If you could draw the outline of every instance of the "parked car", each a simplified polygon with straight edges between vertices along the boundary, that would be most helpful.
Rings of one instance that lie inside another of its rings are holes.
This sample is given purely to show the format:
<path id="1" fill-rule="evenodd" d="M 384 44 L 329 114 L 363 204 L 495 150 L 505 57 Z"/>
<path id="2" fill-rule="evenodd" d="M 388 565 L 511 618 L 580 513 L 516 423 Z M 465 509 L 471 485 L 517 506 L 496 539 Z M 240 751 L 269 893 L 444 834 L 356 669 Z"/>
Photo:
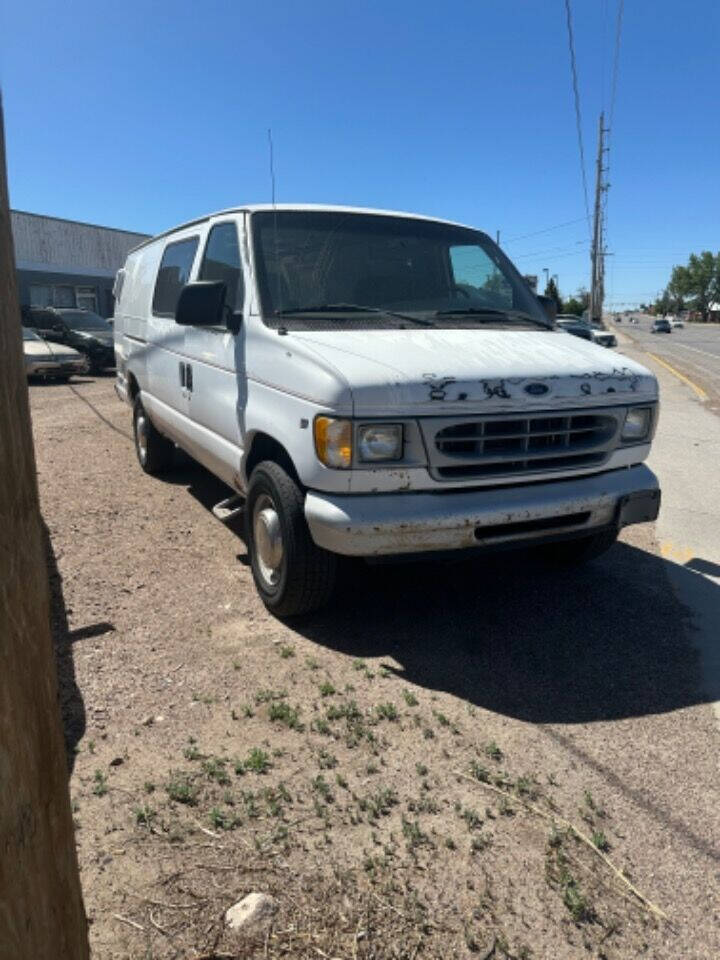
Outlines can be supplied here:
<path id="1" fill-rule="evenodd" d="M 592 342 L 594 341 L 593 333 L 589 324 L 578 317 L 573 315 L 558 315 L 556 319 L 557 326 L 566 332 L 573 335 Z"/>
<path id="2" fill-rule="evenodd" d="M 679 318 L 676 318 L 671 321 L 671 327 L 674 329 L 684 329 L 685 325 L 683 320 Z"/>
<path id="3" fill-rule="evenodd" d="M 658 516 L 658 480 L 645 464 L 656 421 L 657 381 L 652 373 L 628 357 L 619 362 L 596 344 L 565 335 L 550 318 L 515 267 L 486 233 L 450 222 L 404 214 L 322 206 L 261 205 L 236 208 L 195 220 L 147 241 L 131 251 L 116 279 L 115 338 L 118 395 L 132 406 L 135 447 L 141 468 L 151 475 L 171 468 L 176 444 L 229 485 L 235 494 L 214 507 L 215 516 L 229 517 L 243 507 L 250 565 L 261 600 L 277 615 L 288 616 L 319 608 L 331 595 L 339 554 L 367 558 L 543 545 L 567 562 L 581 562 L 608 550 L 622 527 Z"/>
<path id="4" fill-rule="evenodd" d="M 591 331 L 594 342 L 607 348 L 613 348 L 617 346 L 617 339 L 615 335 L 598 323 L 591 323 Z"/>
<path id="5" fill-rule="evenodd" d="M 67 380 L 74 374 L 81 374 L 87 371 L 87 361 L 81 353 L 68 347 L 56 347 L 44 340 L 31 329 L 23 328 L 22 334 L 25 368 L 27 377 L 41 377 L 45 379 Z"/>
<path id="6" fill-rule="evenodd" d="M 671 322 L 664 318 L 656 318 L 652 323 L 650 331 L 652 333 L 671 333 L 672 328 L 670 323 Z"/>
<path id="7" fill-rule="evenodd" d="M 71 347 L 85 355 L 91 372 L 98 373 L 105 368 L 114 366 L 113 328 L 104 318 L 91 311 L 67 308 L 35 308 L 31 307 L 23 312 L 23 325 L 34 329 L 46 340 Z"/>

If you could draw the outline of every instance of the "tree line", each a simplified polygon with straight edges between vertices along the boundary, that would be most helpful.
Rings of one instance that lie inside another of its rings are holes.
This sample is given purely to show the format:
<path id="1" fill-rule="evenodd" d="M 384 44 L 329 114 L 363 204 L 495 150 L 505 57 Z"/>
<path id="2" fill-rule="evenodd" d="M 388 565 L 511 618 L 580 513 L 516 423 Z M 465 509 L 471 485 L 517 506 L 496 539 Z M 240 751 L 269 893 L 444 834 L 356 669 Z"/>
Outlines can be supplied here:
<path id="1" fill-rule="evenodd" d="M 704 251 L 699 254 L 691 254 L 687 264 L 673 267 L 670 279 L 662 294 L 651 304 L 640 304 L 640 309 L 659 315 L 690 311 L 691 318 L 707 322 L 711 314 L 720 310 L 720 252 L 714 254 L 709 251 Z M 543 293 L 555 301 L 558 313 L 581 315 L 589 306 L 589 294 L 586 288 L 580 287 L 574 296 L 564 299 L 557 286 L 555 279 L 550 277 Z"/>
<path id="2" fill-rule="evenodd" d="M 568 298 L 563 298 L 555 281 L 554 277 L 550 277 L 545 288 L 544 295 L 554 300 L 555 302 L 558 314 L 572 314 L 580 317 L 589 305 L 589 294 L 586 288 L 580 287 L 575 295 Z"/>
<path id="3" fill-rule="evenodd" d="M 708 322 L 714 304 L 716 311 L 720 302 L 720 252 L 714 254 L 709 251 L 704 251 L 699 254 L 692 254 L 689 258 L 687 265 L 673 267 L 671 278 L 662 294 L 651 307 L 652 312 L 658 314 L 678 313 L 687 309 L 704 322 Z"/>

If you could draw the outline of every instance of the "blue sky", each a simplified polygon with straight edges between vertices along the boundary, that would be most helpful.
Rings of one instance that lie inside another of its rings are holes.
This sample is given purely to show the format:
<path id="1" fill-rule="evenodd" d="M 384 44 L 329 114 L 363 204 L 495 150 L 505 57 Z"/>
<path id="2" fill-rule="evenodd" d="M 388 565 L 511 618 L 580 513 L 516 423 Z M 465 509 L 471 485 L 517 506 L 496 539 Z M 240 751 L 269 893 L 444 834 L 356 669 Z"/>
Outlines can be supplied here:
<path id="1" fill-rule="evenodd" d="M 0 23 L 0 80 L 4 92 L 11 203 L 15 208 L 153 233 L 218 208 L 270 199 L 267 128 L 273 127 L 278 201 L 349 203 L 423 212 L 466 222 L 501 236 L 502 245 L 523 272 L 558 274 L 561 291 L 569 294 L 588 279 L 588 238 L 578 154 L 563 0 L 471 0 L 430 4 L 422 0 L 219 2 L 50 2 L 4 3 Z M 703 249 L 720 250 L 720 124 L 718 120 L 720 5 L 714 0 L 682 5 L 664 0 L 626 0 L 609 172 L 607 294 L 610 302 L 635 302 L 653 297 L 666 283 L 672 265 Z M 572 0 L 588 182 L 592 194 L 599 111 L 608 108 L 617 0 Z"/>

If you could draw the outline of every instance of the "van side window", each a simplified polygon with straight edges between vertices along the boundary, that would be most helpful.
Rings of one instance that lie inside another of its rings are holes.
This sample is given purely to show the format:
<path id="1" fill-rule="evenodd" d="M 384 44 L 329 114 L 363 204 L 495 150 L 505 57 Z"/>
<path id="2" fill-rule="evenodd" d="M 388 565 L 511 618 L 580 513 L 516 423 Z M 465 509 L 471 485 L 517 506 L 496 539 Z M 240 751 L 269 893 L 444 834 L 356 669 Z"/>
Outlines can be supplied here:
<path id="1" fill-rule="evenodd" d="M 201 280 L 223 280 L 227 286 L 227 304 L 233 310 L 242 310 L 244 299 L 243 281 L 237 229 L 235 224 L 229 222 L 216 225 L 210 231 L 198 277 Z"/>
<path id="2" fill-rule="evenodd" d="M 164 251 L 154 290 L 152 309 L 154 315 L 158 316 L 174 318 L 177 304 L 182 288 L 188 281 L 198 244 L 198 237 L 194 237 L 169 244 Z"/>

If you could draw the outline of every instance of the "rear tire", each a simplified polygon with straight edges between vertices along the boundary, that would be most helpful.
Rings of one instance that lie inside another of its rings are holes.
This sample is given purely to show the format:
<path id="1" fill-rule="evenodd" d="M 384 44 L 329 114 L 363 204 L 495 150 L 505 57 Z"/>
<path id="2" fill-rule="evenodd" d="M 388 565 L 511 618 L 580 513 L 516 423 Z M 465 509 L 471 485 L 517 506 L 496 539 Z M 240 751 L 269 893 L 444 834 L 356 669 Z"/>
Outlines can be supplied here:
<path id="1" fill-rule="evenodd" d="M 545 555 L 552 563 L 561 566 L 579 566 L 598 558 L 609 550 L 616 542 L 619 530 L 612 528 L 587 537 L 558 542 L 542 548 Z"/>
<path id="2" fill-rule="evenodd" d="M 245 513 L 247 541 L 254 581 L 261 598 L 268 609 L 278 617 L 291 617 L 317 610 L 327 604 L 334 590 L 337 567 L 337 556 L 318 547 L 312 539 L 304 516 L 304 497 L 298 485 L 280 465 L 270 461 L 263 461 L 252 472 L 248 489 Z"/>
<path id="3" fill-rule="evenodd" d="M 133 429 L 136 454 L 141 467 L 145 472 L 151 475 L 156 475 L 166 471 L 172 466 L 174 459 L 174 444 L 157 431 L 150 420 L 143 406 L 140 396 L 137 396 L 134 402 L 133 413 Z"/>

